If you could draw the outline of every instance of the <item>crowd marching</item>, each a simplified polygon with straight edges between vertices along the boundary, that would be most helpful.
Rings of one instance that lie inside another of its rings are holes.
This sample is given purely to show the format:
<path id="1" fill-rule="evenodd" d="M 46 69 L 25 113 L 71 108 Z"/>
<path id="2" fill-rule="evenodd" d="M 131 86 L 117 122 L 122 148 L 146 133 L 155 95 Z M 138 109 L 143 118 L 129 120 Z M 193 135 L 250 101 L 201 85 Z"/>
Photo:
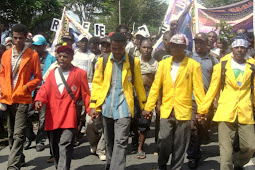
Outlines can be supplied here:
<path id="1" fill-rule="evenodd" d="M 1 24 L 1 36 L 0 55 L 1 59 L 0 84 L 1 91 L 0 104 L 1 113 L 6 115 L 8 130 L 8 139 L 10 151 L 7 170 L 18 169 L 25 165 L 25 156 L 22 149 L 30 149 L 31 141 L 36 140 L 36 152 L 45 150 L 45 141 L 49 139 L 50 149 L 48 163 L 54 162 L 56 169 L 61 170 L 69 170 L 71 164 L 73 148 L 79 145 L 81 137 L 85 132 L 90 146 L 90 152 L 97 155 L 100 160 L 105 162 L 105 170 L 124 170 L 126 166 L 126 153 L 129 137 L 132 138 L 131 146 L 138 159 L 146 159 L 146 151 L 143 147 L 149 130 L 152 118 L 155 119 L 155 151 L 158 155 L 158 170 L 166 170 L 170 158 L 170 169 L 175 170 L 182 169 L 185 156 L 187 155 L 189 169 L 197 169 L 202 154 L 200 149 L 202 142 L 210 142 L 210 130 L 212 125 L 218 127 L 218 133 L 220 156 L 220 170 L 241 170 L 246 163 L 253 157 L 255 150 L 254 115 L 254 82 L 255 64 L 254 35 L 245 29 L 238 29 L 232 39 L 230 44 L 224 39 L 217 38 L 217 33 L 213 31 L 207 33 L 201 32 L 196 34 L 193 40 L 176 31 L 179 21 L 171 21 L 170 30 L 163 34 L 163 49 L 154 52 L 153 47 L 158 36 L 148 37 L 145 31 L 139 30 L 132 36 L 127 25 L 119 25 L 116 30 L 103 38 L 95 37 L 90 38 L 83 34 L 79 35 L 77 43 L 70 32 L 62 36 L 62 42 L 56 45 L 54 54 L 48 53 L 49 45 L 45 35 L 40 34 L 32 36 L 24 24 L 17 24 L 10 28 L 5 24 Z M 38 133 L 34 134 L 33 121 L 35 114 L 38 120 Z M 186 47 L 193 41 L 195 50 L 189 51 Z M 3 121 L 1 117 L 0 124 L 0 131 L 4 132 Z"/>

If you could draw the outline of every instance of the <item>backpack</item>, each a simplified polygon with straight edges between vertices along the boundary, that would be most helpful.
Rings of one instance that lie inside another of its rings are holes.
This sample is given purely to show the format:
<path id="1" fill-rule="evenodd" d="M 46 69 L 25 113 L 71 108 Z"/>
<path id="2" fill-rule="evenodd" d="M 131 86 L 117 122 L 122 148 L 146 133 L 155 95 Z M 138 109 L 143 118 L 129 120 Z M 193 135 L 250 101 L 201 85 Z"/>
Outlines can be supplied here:
<path id="1" fill-rule="evenodd" d="M 134 56 L 133 55 L 129 53 L 128 55 L 129 59 L 130 66 L 131 70 L 132 79 L 131 83 L 134 85 L 134 76 L 135 78 L 134 69 Z M 108 54 L 104 54 L 99 57 L 103 57 L 103 72 L 102 72 L 104 76 L 104 74 L 105 68 L 109 57 L 110 53 L 106 53 Z"/>

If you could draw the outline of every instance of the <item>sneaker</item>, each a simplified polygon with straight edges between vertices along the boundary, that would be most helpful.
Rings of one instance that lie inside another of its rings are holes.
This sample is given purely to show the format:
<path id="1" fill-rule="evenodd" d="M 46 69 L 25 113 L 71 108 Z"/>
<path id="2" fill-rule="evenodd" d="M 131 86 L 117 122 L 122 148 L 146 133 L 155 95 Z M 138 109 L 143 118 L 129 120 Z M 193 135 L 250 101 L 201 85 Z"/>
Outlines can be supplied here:
<path id="1" fill-rule="evenodd" d="M 39 152 L 43 151 L 45 149 L 44 145 L 40 144 L 36 145 L 36 151 Z"/>
<path id="2" fill-rule="evenodd" d="M 30 148 L 32 141 L 28 140 L 25 141 L 23 146 L 24 150 L 28 150 Z"/>
<path id="3" fill-rule="evenodd" d="M 98 156 L 101 161 L 106 161 L 106 155 L 102 154 L 101 154 L 99 155 Z"/>
<path id="4" fill-rule="evenodd" d="M 94 154 L 96 153 L 96 147 L 91 147 L 90 150 L 91 153 Z"/>
<path id="5" fill-rule="evenodd" d="M 190 169 L 196 169 L 198 164 L 198 161 L 194 159 L 189 159 L 188 166 Z"/>

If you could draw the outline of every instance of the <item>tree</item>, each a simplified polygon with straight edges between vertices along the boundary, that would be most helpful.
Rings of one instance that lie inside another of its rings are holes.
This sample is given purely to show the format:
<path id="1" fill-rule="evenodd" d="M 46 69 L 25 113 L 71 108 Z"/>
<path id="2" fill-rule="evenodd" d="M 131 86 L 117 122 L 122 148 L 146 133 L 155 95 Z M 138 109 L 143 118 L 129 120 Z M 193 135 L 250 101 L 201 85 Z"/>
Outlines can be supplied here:
<path id="1" fill-rule="evenodd" d="M 157 31 L 159 26 L 161 26 L 162 21 L 167 9 L 168 5 L 164 2 L 160 0 L 128 0 L 130 1 L 121 0 L 121 22 L 122 24 L 126 24 L 128 27 L 132 29 L 133 23 L 135 23 L 136 27 L 141 25 L 146 24 L 151 33 Z M 109 3 L 104 5 L 109 7 L 109 11 L 110 15 L 108 15 L 100 16 L 99 19 L 94 19 L 93 22 L 101 22 L 105 23 L 107 30 L 107 32 L 114 31 L 115 31 L 115 29 L 119 24 L 118 20 L 119 14 L 119 0 L 114 0 Z"/>
<path id="2" fill-rule="evenodd" d="M 242 0 L 198 0 L 198 2 L 207 8 L 211 8 L 223 6 L 232 4 L 237 2 L 244 1 Z"/>
<path id="3" fill-rule="evenodd" d="M 61 15 L 62 8 L 62 4 L 57 0 L 26 0 L 22 1 L 18 0 L 7 0 L 5 1 L 1 1 L 0 4 L 0 22 L 3 23 L 7 23 L 11 26 L 16 23 L 21 23 L 27 26 L 32 33 L 45 32 L 49 32 L 51 23 L 54 17 L 59 18 Z"/>

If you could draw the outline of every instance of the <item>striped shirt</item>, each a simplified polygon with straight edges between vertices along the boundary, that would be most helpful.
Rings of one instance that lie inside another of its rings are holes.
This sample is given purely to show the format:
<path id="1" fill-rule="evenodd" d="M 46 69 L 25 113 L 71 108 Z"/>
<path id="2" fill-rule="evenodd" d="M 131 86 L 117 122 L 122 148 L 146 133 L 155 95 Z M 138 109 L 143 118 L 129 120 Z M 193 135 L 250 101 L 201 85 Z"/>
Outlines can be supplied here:
<path id="1" fill-rule="evenodd" d="M 128 117 L 131 117 L 131 112 L 127 104 L 124 93 L 122 85 L 122 72 L 123 62 L 126 61 L 126 57 L 125 53 L 123 59 L 119 62 L 114 59 L 113 54 L 111 54 L 110 58 L 113 64 L 112 65 L 112 74 L 110 88 L 105 100 L 102 106 L 102 112 L 103 116 L 110 118 L 117 119 Z"/>
<path id="2" fill-rule="evenodd" d="M 19 69 L 14 77 L 13 72 L 15 68 L 16 65 L 16 67 L 19 66 L 22 58 L 22 54 L 19 58 L 19 53 L 18 55 L 15 45 L 12 50 L 11 64 L 12 74 L 12 90 L 14 89 L 17 83 L 18 78 L 19 74 Z M 27 48 L 25 45 L 21 53 L 23 54 L 26 48 Z"/>

